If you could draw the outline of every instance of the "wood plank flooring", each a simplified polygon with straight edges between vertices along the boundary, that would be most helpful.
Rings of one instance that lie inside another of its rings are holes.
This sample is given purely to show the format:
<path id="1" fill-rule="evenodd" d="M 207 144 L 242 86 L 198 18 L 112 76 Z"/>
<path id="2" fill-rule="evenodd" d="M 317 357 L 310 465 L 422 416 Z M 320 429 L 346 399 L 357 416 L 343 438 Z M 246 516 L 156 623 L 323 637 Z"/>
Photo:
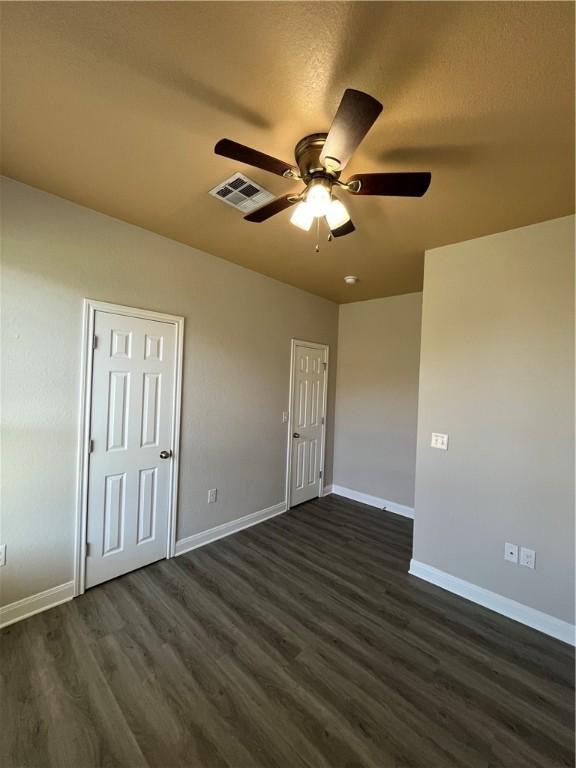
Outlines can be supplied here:
<path id="1" fill-rule="evenodd" d="M 84 596 L 2 631 L 1 767 L 82 768 L 117 766 L 212 768 L 507 768 L 574 766 L 574 660 L 572 648 L 407 575 L 412 539 L 412 521 L 333 496 L 305 504 L 268 522 L 169 561 L 163 561 L 88 591 Z"/>

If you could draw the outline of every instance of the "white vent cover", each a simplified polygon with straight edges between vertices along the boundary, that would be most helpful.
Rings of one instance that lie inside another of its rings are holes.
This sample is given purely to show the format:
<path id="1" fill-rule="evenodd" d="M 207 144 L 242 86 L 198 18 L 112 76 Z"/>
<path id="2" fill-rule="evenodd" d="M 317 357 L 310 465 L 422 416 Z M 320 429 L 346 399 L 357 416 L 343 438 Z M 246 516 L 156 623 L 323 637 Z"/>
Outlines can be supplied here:
<path id="1" fill-rule="evenodd" d="M 245 213 L 248 213 L 260 207 L 274 198 L 274 195 L 247 177 L 240 173 L 236 173 L 225 181 L 210 190 L 209 194 L 238 209 Z"/>

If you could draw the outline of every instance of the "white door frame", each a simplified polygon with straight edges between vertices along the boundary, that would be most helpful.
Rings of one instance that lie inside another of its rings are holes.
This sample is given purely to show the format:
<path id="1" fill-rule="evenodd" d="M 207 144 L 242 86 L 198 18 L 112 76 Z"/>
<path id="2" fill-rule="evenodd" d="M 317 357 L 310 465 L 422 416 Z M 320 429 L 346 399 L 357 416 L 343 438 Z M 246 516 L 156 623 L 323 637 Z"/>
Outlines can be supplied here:
<path id="1" fill-rule="evenodd" d="M 182 395 L 183 342 L 184 330 L 184 317 L 171 315 L 143 309 L 124 306 L 85 298 L 83 302 L 83 320 L 80 388 L 79 432 L 76 501 L 76 523 L 74 569 L 74 597 L 83 594 L 85 590 L 85 570 L 87 526 L 89 461 L 90 445 L 90 426 L 92 399 L 93 346 L 95 315 L 96 311 L 112 313 L 173 324 L 176 331 L 173 412 L 173 428 L 171 449 L 174 455 L 171 465 L 169 511 L 168 516 L 167 558 L 173 557 L 175 553 L 179 460 L 181 399 Z"/>
<path id="2" fill-rule="evenodd" d="M 291 509 L 291 483 L 293 416 L 293 390 L 295 371 L 295 360 L 296 346 L 300 344 L 313 348 L 326 350 L 326 368 L 324 380 L 324 389 L 322 397 L 322 422 L 320 456 L 320 475 L 319 496 L 323 495 L 324 486 L 326 419 L 329 364 L 329 345 L 292 338 L 291 343 L 290 376 L 289 381 L 289 412 L 287 442 L 286 485 L 286 508 Z"/>

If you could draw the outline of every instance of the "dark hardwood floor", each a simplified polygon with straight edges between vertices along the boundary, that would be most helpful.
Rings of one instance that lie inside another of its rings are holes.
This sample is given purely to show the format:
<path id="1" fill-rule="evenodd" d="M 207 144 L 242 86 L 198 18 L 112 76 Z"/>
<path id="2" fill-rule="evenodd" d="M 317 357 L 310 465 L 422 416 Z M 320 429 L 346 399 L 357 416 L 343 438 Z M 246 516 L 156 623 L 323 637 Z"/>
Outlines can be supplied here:
<path id="1" fill-rule="evenodd" d="M 83 597 L 2 630 L 1 768 L 40 767 L 143 766 L 205 768 L 405 768 L 574 766 L 573 649 L 407 575 L 413 533 L 411 521 L 333 496 L 308 503 L 270 521 L 177 558 L 161 562 L 88 591 Z"/>

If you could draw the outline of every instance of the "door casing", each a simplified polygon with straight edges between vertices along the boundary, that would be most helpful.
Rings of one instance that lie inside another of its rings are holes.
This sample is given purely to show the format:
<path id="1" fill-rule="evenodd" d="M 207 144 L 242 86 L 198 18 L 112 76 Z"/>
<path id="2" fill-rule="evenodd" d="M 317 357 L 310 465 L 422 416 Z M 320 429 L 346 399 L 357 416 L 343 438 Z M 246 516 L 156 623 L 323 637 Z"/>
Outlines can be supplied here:
<path id="1" fill-rule="evenodd" d="M 291 509 L 291 487 L 292 453 L 293 415 L 293 392 L 295 373 L 295 363 L 296 347 L 300 345 L 325 350 L 326 358 L 326 374 L 324 378 L 324 390 L 322 394 L 322 422 L 320 456 L 320 468 L 321 474 L 319 486 L 319 496 L 323 495 L 324 488 L 326 420 L 329 367 L 329 345 L 292 338 L 291 343 L 290 374 L 289 385 L 289 413 L 287 439 L 286 485 L 286 508 Z"/>
<path id="2" fill-rule="evenodd" d="M 88 472 L 90 448 L 90 421 L 92 406 L 92 375 L 94 324 L 96 311 L 101 311 L 174 324 L 176 333 L 176 349 L 174 379 L 172 451 L 168 524 L 167 546 L 166 557 L 169 558 L 175 555 L 178 480 L 180 453 L 180 434 L 184 325 L 184 317 L 84 298 L 83 305 L 82 354 L 81 359 L 79 428 L 76 500 L 76 520 L 74 570 L 74 597 L 83 594 L 85 589 L 85 573 L 88 499 Z"/>

